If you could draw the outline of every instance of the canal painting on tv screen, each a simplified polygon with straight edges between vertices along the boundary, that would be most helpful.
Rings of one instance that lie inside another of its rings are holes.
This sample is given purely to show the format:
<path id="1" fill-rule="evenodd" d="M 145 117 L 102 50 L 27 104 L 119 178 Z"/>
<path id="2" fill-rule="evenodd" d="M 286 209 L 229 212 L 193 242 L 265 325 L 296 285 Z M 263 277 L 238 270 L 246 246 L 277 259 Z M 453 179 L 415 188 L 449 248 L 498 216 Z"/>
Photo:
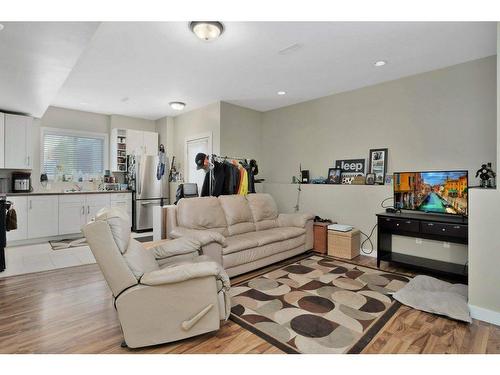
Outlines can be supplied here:
<path id="1" fill-rule="evenodd" d="M 441 171 L 439 172 L 407 172 L 395 173 L 393 181 L 394 185 L 394 206 L 401 209 L 416 210 L 424 212 L 463 215 L 467 215 L 468 211 L 468 171 Z"/>

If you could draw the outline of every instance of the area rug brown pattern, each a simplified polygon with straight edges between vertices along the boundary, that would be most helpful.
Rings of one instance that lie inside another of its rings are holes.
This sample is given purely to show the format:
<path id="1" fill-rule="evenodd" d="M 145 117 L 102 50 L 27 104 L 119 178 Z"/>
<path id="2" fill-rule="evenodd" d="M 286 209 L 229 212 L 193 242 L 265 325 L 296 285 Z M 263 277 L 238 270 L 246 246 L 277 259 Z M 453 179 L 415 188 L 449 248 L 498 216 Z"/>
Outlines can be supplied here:
<path id="1" fill-rule="evenodd" d="M 289 353 L 356 353 L 361 351 L 401 305 L 390 296 L 409 282 L 408 277 L 336 260 L 316 255 L 312 255 L 302 260 L 284 266 L 231 287 L 232 304 L 231 319 Z"/>

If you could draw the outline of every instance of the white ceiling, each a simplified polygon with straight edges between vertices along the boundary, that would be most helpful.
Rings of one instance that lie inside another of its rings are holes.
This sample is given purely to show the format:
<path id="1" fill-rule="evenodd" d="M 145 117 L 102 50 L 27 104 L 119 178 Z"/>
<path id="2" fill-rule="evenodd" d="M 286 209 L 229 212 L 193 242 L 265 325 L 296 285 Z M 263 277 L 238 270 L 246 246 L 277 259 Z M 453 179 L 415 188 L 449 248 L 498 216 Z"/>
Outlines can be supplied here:
<path id="1" fill-rule="evenodd" d="M 43 100 L 51 99 L 51 105 L 107 114 L 118 114 L 151 119 L 180 114 L 168 106 L 169 101 L 185 101 L 187 111 L 221 100 L 263 111 L 444 67 L 496 54 L 496 23 L 416 23 L 264 22 L 228 22 L 221 38 L 209 43 L 197 39 L 189 30 L 187 22 L 160 22 L 148 23 L 126 22 L 104 22 L 99 27 L 56 97 L 47 94 Z M 19 43 L 8 41 L 13 50 L 17 43 L 20 53 L 9 60 L 24 60 L 26 53 L 33 62 L 45 58 L 43 69 L 28 70 L 34 76 L 13 91 L 26 94 L 12 98 L 0 92 L 0 108 L 4 103 L 4 96 L 8 97 L 7 102 L 28 108 L 24 112 L 35 113 L 38 96 L 31 97 L 30 81 L 46 77 L 51 66 L 47 61 L 57 61 L 56 68 L 63 60 L 62 56 L 76 55 L 88 36 L 79 23 L 60 32 L 69 48 L 60 48 L 51 30 L 64 27 L 49 23 L 36 33 L 24 34 Z M 0 62 L 0 85 L 9 77 L 1 57 Z M 278 51 L 298 43 L 301 47 L 283 55 Z M 373 64 L 376 60 L 388 60 L 388 65 L 376 69 Z M 14 74 L 21 75 L 23 68 L 30 69 L 30 65 L 21 63 Z M 7 30 L 9 25 L 0 33 L 0 46 Z M 281 89 L 288 94 L 280 97 L 275 93 Z"/>
<path id="2" fill-rule="evenodd" d="M 36 117 L 40 117 L 52 102 L 100 23 L 76 23 L 0 22 L 5 27 L 0 33 L 0 110 L 30 114 Z"/>

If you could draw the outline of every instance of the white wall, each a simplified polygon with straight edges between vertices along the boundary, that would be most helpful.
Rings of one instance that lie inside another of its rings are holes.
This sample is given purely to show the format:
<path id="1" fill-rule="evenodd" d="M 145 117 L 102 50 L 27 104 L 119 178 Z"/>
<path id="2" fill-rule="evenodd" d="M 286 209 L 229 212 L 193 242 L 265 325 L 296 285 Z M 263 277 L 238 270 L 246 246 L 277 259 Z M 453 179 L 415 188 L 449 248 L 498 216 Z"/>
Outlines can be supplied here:
<path id="1" fill-rule="evenodd" d="M 125 116 L 119 115 L 110 115 L 110 129 L 117 128 L 129 129 L 140 130 L 155 132 L 156 130 L 156 124 L 154 120 L 143 119 L 139 118 Z"/>

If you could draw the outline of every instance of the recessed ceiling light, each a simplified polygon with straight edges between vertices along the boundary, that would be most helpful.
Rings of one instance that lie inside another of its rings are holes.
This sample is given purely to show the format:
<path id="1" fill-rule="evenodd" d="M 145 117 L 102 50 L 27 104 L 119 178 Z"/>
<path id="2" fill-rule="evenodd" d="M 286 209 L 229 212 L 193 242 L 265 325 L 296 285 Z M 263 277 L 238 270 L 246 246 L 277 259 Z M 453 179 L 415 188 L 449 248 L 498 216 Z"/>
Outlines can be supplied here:
<path id="1" fill-rule="evenodd" d="M 121 102 L 127 102 L 129 99 L 129 97 L 123 97 L 121 100 Z"/>
<path id="2" fill-rule="evenodd" d="M 177 110 L 179 111 L 184 109 L 186 105 L 185 103 L 181 102 L 170 102 L 169 104 L 172 109 Z"/>
<path id="3" fill-rule="evenodd" d="M 282 96 L 286 94 L 286 92 L 284 91 L 278 91 L 277 94 L 278 95 Z"/>
<path id="4" fill-rule="evenodd" d="M 387 64 L 387 62 L 383 60 L 378 60 L 380 61 L 377 61 L 373 64 L 377 67 L 381 67 Z"/>
<path id="5" fill-rule="evenodd" d="M 192 32 L 199 38 L 206 41 L 212 40 L 217 38 L 224 32 L 224 27 L 222 23 L 218 21 L 192 21 L 189 25 Z"/>
<path id="6" fill-rule="evenodd" d="M 2 24 L 0 24 L 0 31 L 4 29 L 4 25 Z"/>

